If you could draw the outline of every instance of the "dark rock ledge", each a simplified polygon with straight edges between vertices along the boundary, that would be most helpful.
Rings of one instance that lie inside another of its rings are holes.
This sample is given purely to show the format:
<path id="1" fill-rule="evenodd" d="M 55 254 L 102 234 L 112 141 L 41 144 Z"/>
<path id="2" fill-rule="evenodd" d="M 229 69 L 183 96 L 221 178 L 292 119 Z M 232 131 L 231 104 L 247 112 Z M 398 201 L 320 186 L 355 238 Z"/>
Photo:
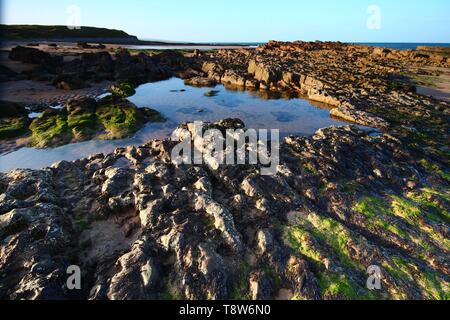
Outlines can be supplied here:
<path id="1" fill-rule="evenodd" d="M 320 130 L 311 138 L 289 137 L 282 143 L 281 163 L 275 176 L 260 176 L 258 166 L 224 166 L 212 171 L 208 166 L 174 166 L 169 159 L 174 142 L 152 141 L 138 148 L 119 149 L 108 155 L 101 154 L 72 162 L 61 162 L 41 171 L 17 170 L 0 176 L 0 299 L 269 299 L 273 298 L 316 299 L 448 299 L 449 271 L 448 212 L 449 204 L 448 179 L 431 159 L 418 161 L 399 139 L 387 134 L 373 137 L 353 127 L 334 127 Z M 69 265 L 80 265 L 82 272 L 82 291 L 66 290 L 66 270 Z M 382 291 L 370 291 L 366 288 L 367 268 L 373 264 L 383 269 Z"/>

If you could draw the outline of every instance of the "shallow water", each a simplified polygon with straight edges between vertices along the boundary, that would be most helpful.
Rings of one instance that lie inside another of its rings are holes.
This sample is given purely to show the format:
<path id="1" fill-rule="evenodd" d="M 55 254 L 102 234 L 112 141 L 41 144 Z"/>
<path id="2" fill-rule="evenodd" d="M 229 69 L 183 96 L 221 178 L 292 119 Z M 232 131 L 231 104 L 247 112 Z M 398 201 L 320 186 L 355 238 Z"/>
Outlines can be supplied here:
<path id="1" fill-rule="evenodd" d="M 99 153 L 109 153 L 119 147 L 134 145 L 141 145 L 153 139 L 162 139 L 168 137 L 179 123 L 196 120 L 211 121 L 216 121 L 226 118 L 238 118 L 244 121 L 247 128 L 260 129 L 279 129 L 282 137 L 291 134 L 306 136 L 312 135 L 317 129 L 334 125 L 345 125 L 345 122 L 330 118 L 329 109 L 322 105 L 298 98 L 290 98 L 264 97 L 260 92 L 238 91 L 230 90 L 221 85 L 211 88 L 198 88 L 184 85 L 182 79 L 172 78 L 172 79 L 155 83 L 144 84 L 136 89 L 136 94 L 128 99 L 139 107 L 148 107 L 158 110 L 169 120 L 163 124 L 148 124 L 131 138 L 127 139 L 111 141 L 89 141 L 67 145 L 55 148 L 39 150 L 32 148 L 25 148 L 0 156 L 0 171 L 5 172 L 18 168 L 24 168 L 37 169 L 45 167 L 62 160 L 70 161 Z M 210 90 L 218 90 L 218 95 L 214 97 L 207 97 L 203 94 Z"/>

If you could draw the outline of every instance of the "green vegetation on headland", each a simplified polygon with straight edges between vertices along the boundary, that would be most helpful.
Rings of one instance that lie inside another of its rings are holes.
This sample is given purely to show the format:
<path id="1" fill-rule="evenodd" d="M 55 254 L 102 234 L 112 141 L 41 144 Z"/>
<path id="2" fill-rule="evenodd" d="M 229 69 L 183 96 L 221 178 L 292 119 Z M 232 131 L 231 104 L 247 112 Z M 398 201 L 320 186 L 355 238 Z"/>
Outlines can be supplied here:
<path id="1" fill-rule="evenodd" d="M 106 38 L 111 39 L 115 38 L 119 39 L 138 40 L 137 37 L 130 35 L 123 31 L 111 29 L 90 27 L 82 27 L 79 29 L 70 29 L 66 26 L 56 26 L 34 25 L 0 25 L 0 30 L 1 38 L 10 40 L 33 39 L 71 39 L 84 38 L 99 39 Z"/>

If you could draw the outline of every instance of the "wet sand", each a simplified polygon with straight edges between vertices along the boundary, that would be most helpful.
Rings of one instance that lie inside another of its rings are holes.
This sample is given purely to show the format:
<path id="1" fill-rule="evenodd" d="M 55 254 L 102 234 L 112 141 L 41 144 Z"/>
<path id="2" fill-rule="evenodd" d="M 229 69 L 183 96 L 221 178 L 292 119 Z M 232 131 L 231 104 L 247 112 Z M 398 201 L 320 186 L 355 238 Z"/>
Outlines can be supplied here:
<path id="1" fill-rule="evenodd" d="M 106 81 L 96 84 L 90 84 L 90 87 L 77 90 L 64 90 L 56 88 L 48 83 L 29 80 L 22 80 L 18 81 L 9 81 L 0 84 L 0 96 L 2 100 L 28 104 L 61 104 L 71 99 L 78 99 L 84 97 L 95 97 L 104 93 L 105 93 L 111 84 L 111 82 Z"/>
<path id="2" fill-rule="evenodd" d="M 443 68 L 428 68 L 428 70 L 441 74 L 435 78 L 435 87 L 417 86 L 417 93 L 422 95 L 431 96 L 436 99 L 448 102 L 450 102 L 450 70 Z"/>

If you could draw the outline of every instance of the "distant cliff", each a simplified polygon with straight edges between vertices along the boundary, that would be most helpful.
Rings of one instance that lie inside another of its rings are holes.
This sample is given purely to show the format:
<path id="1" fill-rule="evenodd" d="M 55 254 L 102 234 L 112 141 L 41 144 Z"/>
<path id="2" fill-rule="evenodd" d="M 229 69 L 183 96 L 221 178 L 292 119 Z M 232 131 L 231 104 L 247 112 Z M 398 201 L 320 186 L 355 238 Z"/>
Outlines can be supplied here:
<path id="1" fill-rule="evenodd" d="M 105 42 L 136 43 L 140 40 L 135 36 L 130 35 L 123 31 L 111 29 L 90 27 L 82 27 L 79 29 L 72 30 L 65 26 L 54 26 L 32 25 L 0 25 L 0 38 L 3 40 L 33 40 L 70 41 L 82 40 L 87 41 Z"/>

